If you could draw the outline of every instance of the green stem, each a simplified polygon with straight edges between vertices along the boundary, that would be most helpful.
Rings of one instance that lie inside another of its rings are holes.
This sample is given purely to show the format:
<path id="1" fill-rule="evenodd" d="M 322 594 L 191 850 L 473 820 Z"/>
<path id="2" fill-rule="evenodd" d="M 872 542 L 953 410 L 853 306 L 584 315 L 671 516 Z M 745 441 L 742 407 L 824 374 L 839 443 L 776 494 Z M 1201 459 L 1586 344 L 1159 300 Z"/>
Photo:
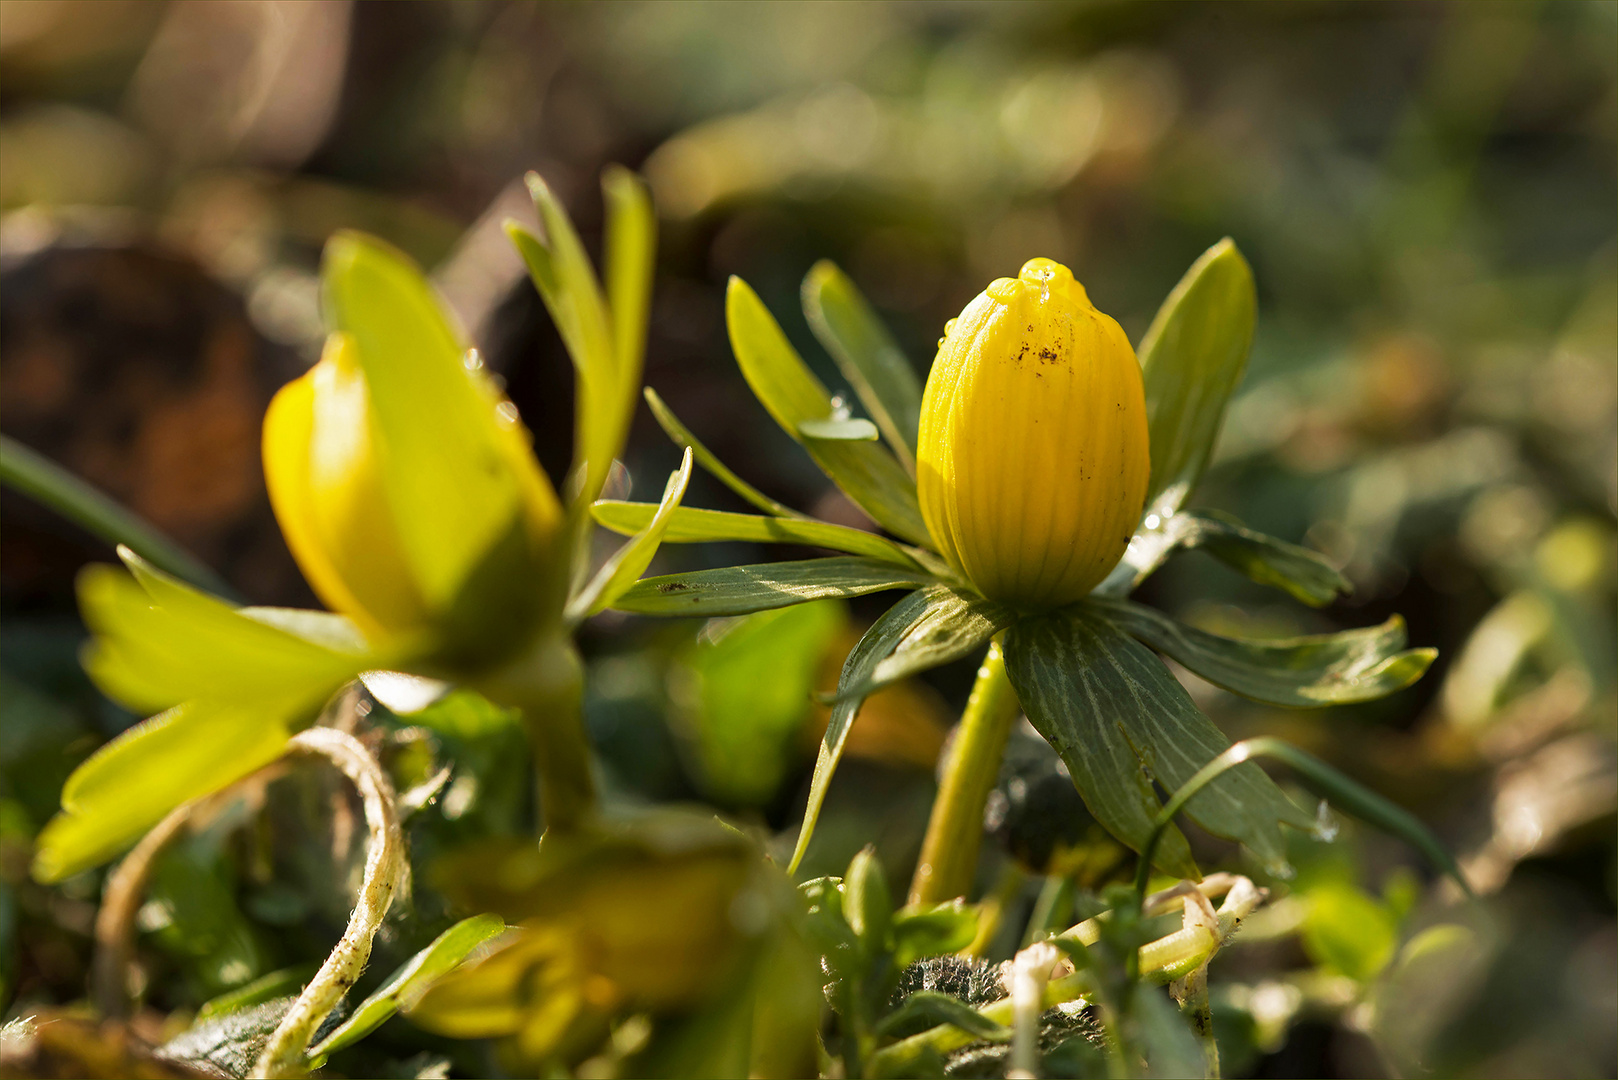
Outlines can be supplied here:
<path id="1" fill-rule="evenodd" d="M 926 832 L 909 894 L 909 903 L 936 903 L 966 896 L 974 880 L 986 801 L 997 779 L 1003 751 L 1020 705 L 1007 676 L 999 638 L 993 641 L 981 667 L 952 744 Z"/>
<path id="2" fill-rule="evenodd" d="M 479 684 L 476 689 L 500 704 L 521 709 L 535 757 L 540 809 L 545 830 L 573 831 L 593 815 L 597 802 L 588 740 L 583 719 L 583 669 L 576 651 L 567 637 L 559 634 L 540 640 L 522 659 Z"/>
<path id="3" fill-rule="evenodd" d="M 125 545 L 152 564 L 196 586 L 228 598 L 235 594 L 216 573 L 124 506 L 65 469 L 10 437 L 0 435 L 0 482 L 39 502 L 108 543 Z"/>

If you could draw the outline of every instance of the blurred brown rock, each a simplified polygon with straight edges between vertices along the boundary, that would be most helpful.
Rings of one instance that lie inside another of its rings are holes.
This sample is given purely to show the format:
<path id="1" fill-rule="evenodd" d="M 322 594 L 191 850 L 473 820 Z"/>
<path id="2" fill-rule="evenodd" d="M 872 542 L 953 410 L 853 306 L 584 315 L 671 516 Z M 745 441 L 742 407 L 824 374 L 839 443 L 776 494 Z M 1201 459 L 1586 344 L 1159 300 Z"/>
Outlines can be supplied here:
<path id="1" fill-rule="evenodd" d="M 297 356 L 265 340 L 249 322 L 241 299 L 183 257 L 137 243 L 118 247 L 50 246 L 0 263 L 0 428 L 126 504 L 225 575 L 245 595 L 259 602 L 299 602 L 307 594 L 270 514 L 259 458 L 260 421 L 275 387 L 298 372 Z M 1 579 L 9 599 L 50 604 L 61 598 L 80 564 L 109 554 L 104 547 L 42 508 L 7 495 Z"/>

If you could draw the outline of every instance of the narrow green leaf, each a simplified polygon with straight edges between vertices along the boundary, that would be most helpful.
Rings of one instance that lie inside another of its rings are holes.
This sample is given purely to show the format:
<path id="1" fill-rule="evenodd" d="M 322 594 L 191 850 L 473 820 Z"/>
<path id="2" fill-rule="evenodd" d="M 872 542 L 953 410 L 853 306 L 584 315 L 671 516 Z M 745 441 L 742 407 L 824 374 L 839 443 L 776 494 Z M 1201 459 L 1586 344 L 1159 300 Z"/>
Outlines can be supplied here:
<path id="1" fill-rule="evenodd" d="M 1172 833 L 1172 819 L 1207 787 L 1233 770 L 1249 767 L 1252 759 L 1267 758 L 1288 765 L 1302 783 L 1340 809 L 1411 844 L 1439 870 L 1453 878 L 1468 896 L 1475 895 L 1452 857 L 1420 820 L 1380 795 L 1354 781 L 1313 756 L 1274 737 L 1259 737 L 1231 745 L 1179 785 L 1158 813 L 1142 850 L 1143 857 L 1136 876 L 1137 904 L 1144 904 L 1152 853 L 1159 839 Z"/>
<path id="2" fill-rule="evenodd" d="M 173 809 L 190 800 L 219 791 L 279 757 L 292 733 L 291 718 L 271 715 L 257 703 L 188 702 L 133 727 L 100 749 L 71 774 L 62 791 L 62 810 L 39 834 L 32 874 L 42 882 L 55 882 L 106 861 L 134 842 Z"/>
<path id="3" fill-rule="evenodd" d="M 919 990 L 909 995 L 899 1007 L 882 1019 L 876 1027 L 877 1034 L 884 1035 L 916 1026 L 919 1021 L 932 1027 L 946 1024 L 957 1028 L 978 1039 L 993 1042 L 1008 1042 L 1012 1037 L 1012 1029 L 996 1022 L 957 998 L 939 991 Z"/>
<path id="4" fill-rule="evenodd" d="M 881 437 L 876 426 L 866 419 L 822 419 L 801 421 L 798 425 L 799 434 L 807 440 L 846 441 L 856 441 L 875 442 Z"/>
<path id="5" fill-rule="evenodd" d="M 762 543 L 787 543 L 826 548 L 865 556 L 912 570 L 919 568 L 917 562 L 898 545 L 873 533 L 810 519 L 792 519 L 741 514 L 686 507 L 681 507 L 674 513 L 664 540 L 670 543 L 686 543 L 720 541 L 744 541 Z M 616 532 L 630 534 L 644 528 L 656 509 L 652 504 L 602 500 L 594 504 L 592 512 L 598 523 Z"/>
<path id="6" fill-rule="evenodd" d="M 811 520 L 806 516 L 766 496 L 744 481 L 727 467 L 679 420 L 651 388 L 644 389 L 644 396 L 656 419 L 665 432 L 676 444 L 693 452 L 696 462 L 750 504 L 770 515 L 805 520 Z"/>
<path id="7" fill-rule="evenodd" d="M 617 598 L 612 606 L 618 610 L 643 614 L 706 617 L 740 615 L 824 599 L 856 596 L 894 589 L 911 589 L 931 583 L 931 577 L 920 571 L 906 571 L 888 563 L 863 558 L 838 556 L 826 558 L 729 567 L 642 579 Z"/>
<path id="8" fill-rule="evenodd" d="M 574 464 L 576 489 L 568 494 L 579 503 L 586 504 L 602 489 L 612 462 L 621 448 L 628 417 L 618 357 L 605 300 L 591 264 L 565 210 L 537 172 L 525 177 L 545 232 L 543 240 L 514 222 L 506 222 L 506 231 L 522 257 L 568 351 L 577 372 L 575 454 Z"/>
<path id="9" fill-rule="evenodd" d="M 805 364 L 756 293 L 739 278 L 732 278 L 727 293 L 727 321 L 732 347 L 744 376 L 759 400 L 787 433 L 804 444 L 820 468 L 878 524 L 912 543 L 931 543 L 917 503 L 914 480 L 890 451 L 881 445 L 849 440 L 808 438 L 798 429 L 801 422 L 831 419 L 835 412 L 829 393 Z"/>
<path id="10" fill-rule="evenodd" d="M 876 664 L 868 678 L 858 684 L 839 688 L 832 701 L 865 696 L 889 684 L 967 656 L 984 646 L 993 635 L 1011 624 L 1015 616 L 1011 610 L 971 593 L 940 585 L 936 600 L 906 634 L 893 653 Z"/>
<path id="11" fill-rule="evenodd" d="M 687 447 L 680 468 L 669 477 L 662 500 L 648 523 L 607 560 L 587 587 L 570 601 L 567 610 L 568 618 L 577 621 L 603 610 L 632 586 L 645 570 L 655 555 L 689 483 L 693 461 L 692 451 Z"/>
<path id="12" fill-rule="evenodd" d="M 1380 626 L 1337 633 L 1267 641 L 1226 638 L 1188 626 L 1140 604 L 1096 598 L 1088 601 L 1114 624 L 1218 686 L 1258 701 L 1289 707 L 1312 707 L 1377 699 L 1402 689 L 1420 678 L 1437 654 L 1433 649 L 1402 650 L 1407 638 L 1403 621 L 1397 614 Z"/>
<path id="13" fill-rule="evenodd" d="M 1280 588 L 1302 602 L 1314 606 L 1324 606 L 1352 589 L 1348 580 L 1321 555 L 1313 551 L 1246 528 L 1228 516 L 1209 511 L 1192 513 L 1196 524 L 1194 539 L 1185 546 L 1200 548 L 1259 584 Z"/>
<path id="14" fill-rule="evenodd" d="M 480 946 L 506 931 L 505 922 L 499 916 L 486 914 L 469 918 L 455 924 L 395 971 L 384 984 L 365 999 L 345 1021 L 309 1052 L 312 1068 L 320 1068 L 331 1054 L 360 1041 L 401 1009 L 409 1009 L 434 982 L 457 967 Z"/>
<path id="15" fill-rule="evenodd" d="M 1021 697 L 1025 684 L 1034 700 L 1022 699 L 1031 721 L 1058 750 L 1095 817 L 1125 843 L 1139 851 L 1151 832 L 1158 805 L 1145 773 L 1172 791 L 1229 746 L 1229 741 L 1196 707 L 1160 660 L 1089 607 L 1077 607 L 1012 628 L 1007 645 L 1008 671 Z M 1314 820 L 1293 802 L 1256 766 L 1229 774 L 1199 794 L 1187 808 L 1194 822 L 1216 835 L 1242 842 L 1271 865 L 1283 862 L 1284 848 L 1278 825 L 1284 823 L 1307 830 Z M 1180 874 L 1190 863 L 1181 838 L 1170 835 L 1165 868 Z M 1112 778 L 1101 774 L 1108 767 L 1116 773 Z"/>
<path id="16" fill-rule="evenodd" d="M 200 1006 L 194 1021 L 200 1023 L 221 1015 L 257 1005 L 275 998 L 298 994 L 317 972 L 319 963 L 309 962 L 273 971 L 240 987 L 211 999 Z"/>
<path id="17" fill-rule="evenodd" d="M 633 409 L 635 391 L 640 382 L 656 257 L 657 225 L 650 195 L 644 180 L 622 166 L 609 166 L 601 176 L 606 210 L 604 257 L 607 299 L 618 378 L 622 399 L 620 406 L 627 413 Z"/>
<path id="18" fill-rule="evenodd" d="M 849 653 L 839 678 L 839 690 L 866 681 L 875 667 L 895 649 L 914 625 L 936 604 L 954 593 L 946 586 L 938 585 L 914 592 L 903 598 L 878 619 Z M 863 702 L 864 697 L 852 697 L 838 702 L 833 708 L 817 759 L 800 832 L 788 870 L 795 872 L 807 849 L 831 780 L 841 756 L 854 720 Z"/>
<path id="19" fill-rule="evenodd" d="M 1228 237 L 1209 249 L 1189 269 L 1164 302 L 1140 344 L 1150 435 L 1151 476 L 1146 503 L 1149 512 L 1168 517 L 1181 507 L 1207 466 L 1231 395 L 1244 372 L 1256 320 L 1256 295 L 1250 267 Z"/>
<path id="20" fill-rule="evenodd" d="M 1212 511 L 1182 511 L 1166 518 L 1148 513 L 1132 539 L 1123 560 L 1096 592 L 1105 596 L 1124 596 L 1140 584 L 1176 550 L 1200 548 L 1259 584 L 1282 589 L 1303 603 L 1318 607 L 1331 603 L 1338 595 L 1351 591 L 1351 584 L 1319 553 L 1249 529 L 1228 515 Z"/>
<path id="21" fill-rule="evenodd" d="M 6 435 L 0 434 L 0 482 L 52 509 L 99 538 L 115 545 L 124 545 L 154 565 L 194 585 L 223 596 L 232 596 L 232 590 L 218 575 L 145 520 L 61 466 Z"/>
<path id="22" fill-rule="evenodd" d="M 802 304 L 811 328 L 832 357 L 906 469 L 913 473 L 923 387 L 917 373 L 852 281 L 831 261 L 820 261 L 806 275 L 802 288 Z"/>
<path id="23" fill-rule="evenodd" d="M 364 374 L 370 407 L 386 445 L 386 467 L 381 470 L 388 503 L 414 578 L 432 608 L 448 608 L 473 567 L 510 527 L 519 510 L 522 489 L 509 461 L 509 441 L 499 428 L 495 393 L 482 373 L 464 364 L 468 349 L 424 275 L 408 257 L 374 238 L 344 231 L 327 242 L 322 268 L 326 310 L 336 329 L 351 335 Z"/>
<path id="24" fill-rule="evenodd" d="M 315 706 L 349 678 L 381 661 L 340 616 L 292 621 L 276 609 L 237 609 L 169 577 L 124 547 L 119 550 L 132 574 L 99 564 L 86 567 L 78 577 L 78 595 L 84 620 L 95 635 L 86 647 L 83 662 L 93 681 L 109 696 L 139 712 L 155 712 L 198 697 L 257 703 L 269 711 L 295 712 L 299 706 Z"/>

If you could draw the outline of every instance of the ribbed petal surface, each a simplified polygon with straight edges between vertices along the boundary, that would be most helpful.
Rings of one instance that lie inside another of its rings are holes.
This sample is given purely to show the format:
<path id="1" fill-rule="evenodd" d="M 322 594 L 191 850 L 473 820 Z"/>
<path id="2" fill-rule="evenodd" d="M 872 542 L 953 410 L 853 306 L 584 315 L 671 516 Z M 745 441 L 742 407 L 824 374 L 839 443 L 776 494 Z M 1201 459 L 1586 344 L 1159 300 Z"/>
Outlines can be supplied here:
<path id="1" fill-rule="evenodd" d="M 1084 597 L 1118 563 L 1140 518 L 1150 471 L 1142 375 L 1130 344 L 1116 321 L 1095 309 L 1067 268 L 1044 258 L 1026 263 L 1018 279 L 997 279 L 949 325 L 925 388 L 918 443 L 918 488 L 923 517 L 942 554 L 987 597 L 1026 608 L 1055 607 Z"/>

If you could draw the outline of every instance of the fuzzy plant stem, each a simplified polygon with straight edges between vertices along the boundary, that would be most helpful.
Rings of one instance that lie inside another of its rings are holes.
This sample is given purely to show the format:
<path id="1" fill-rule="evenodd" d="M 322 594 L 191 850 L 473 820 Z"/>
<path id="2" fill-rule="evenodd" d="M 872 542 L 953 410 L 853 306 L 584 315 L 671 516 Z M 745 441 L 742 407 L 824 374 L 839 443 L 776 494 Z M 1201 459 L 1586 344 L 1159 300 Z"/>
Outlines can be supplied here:
<path id="1" fill-rule="evenodd" d="M 393 788 L 385 772 L 363 745 L 350 735 L 330 728 L 311 728 L 293 737 L 288 751 L 322 756 L 348 777 L 361 795 L 369 836 L 367 855 L 359 896 L 343 936 L 267 1041 L 251 1075 L 255 1077 L 297 1077 L 308 1072 L 307 1049 L 318 1028 L 356 981 L 369 959 L 373 938 L 397 893 L 402 889 L 408 867 Z"/>
<path id="2" fill-rule="evenodd" d="M 1019 710 L 1019 703 L 1007 676 L 999 638 L 994 639 L 982 664 L 947 757 L 909 894 L 909 903 L 936 903 L 966 896 L 974 881 L 986 801 L 997 779 L 1004 748 Z"/>

